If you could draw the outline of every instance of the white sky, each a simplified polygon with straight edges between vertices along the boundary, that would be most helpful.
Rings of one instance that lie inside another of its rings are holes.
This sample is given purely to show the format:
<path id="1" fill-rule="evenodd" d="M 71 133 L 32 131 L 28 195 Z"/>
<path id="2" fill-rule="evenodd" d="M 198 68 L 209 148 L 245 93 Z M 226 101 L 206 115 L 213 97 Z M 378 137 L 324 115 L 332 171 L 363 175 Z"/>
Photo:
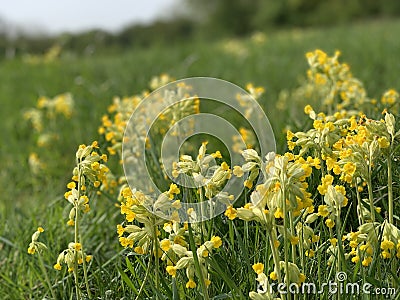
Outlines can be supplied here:
<path id="1" fill-rule="evenodd" d="M 133 23 L 143 23 L 151 21 L 158 17 L 167 17 L 172 14 L 179 0 L 63 0 L 7 0 L 0 4 L 0 20 L 4 20 L 8 23 L 15 24 L 32 31 L 43 31 L 49 33 L 59 33 L 65 31 L 75 32 L 93 28 L 100 28 L 111 31 L 115 31 L 120 29 L 125 25 Z"/>

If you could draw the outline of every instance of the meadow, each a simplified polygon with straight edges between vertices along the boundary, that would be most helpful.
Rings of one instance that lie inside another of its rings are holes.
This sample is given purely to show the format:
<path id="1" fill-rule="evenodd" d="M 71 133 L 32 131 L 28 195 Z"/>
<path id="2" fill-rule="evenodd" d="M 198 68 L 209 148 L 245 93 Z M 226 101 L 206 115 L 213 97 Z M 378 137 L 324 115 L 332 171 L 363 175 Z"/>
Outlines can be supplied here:
<path id="1" fill-rule="evenodd" d="M 395 240 L 400 238 L 396 230 L 392 238 L 387 238 L 385 226 L 378 228 L 378 240 L 388 242 L 377 246 L 373 262 L 362 264 L 361 255 L 348 254 L 352 248 L 369 247 L 349 233 L 357 231 L 358 225 L 375 224 L 365 221 L 369 218 L 375 221 L 374 213 L 358 214 L 356 206 L 361 202 L 367 207 L 381 206 L 382 214 L 376 213 L 376 221 L 381 224 L 398 224 L 399 200 L 398 136 L 388 146 L 380 139 L 379 149 L 391 148 L 391 152 L 380 151 L 376 162 L 377 168 L 366 175 L 359 174 L 365 189 L 351 187 L 352 178 L 345 179 L 347 193 L 345 198 L 341 188 L 327 188 L 343 180 L 327 176 L 333 172 L 323 157 L 317 157 L 319 147 L 306 149 L 315 160 L 306 162 L 313 172 L 304 178 L 298 178 L 298 186 L 307 183 L 309 195 L 304 192 L 303 197 L 312 199 L 319 218 L 312 235 L 320 236 L 321 242 L 314 248 L 298 249 L 294 224 L 285 224 L 291 220 L 296 224 L 306 224 L 308 213 L 297 219 L 287 206 L 282 213 L 285 217 L 265 223 L 242 214 L 238 206 L 245 205 L 254 186 L 246 185 L 247 194 L 240 198 L 239 205 L 207 224 L 206 235 L 196 227 L 177 225 L 173 229 L 157 224 L 163 231 L 155 243 L 150 235 L 147 247 L 135 249 L 128 240 L 121 240 L 125 229 L 117 233 L 117 224 L 135 224 L 120 212 L 131 196 L 117 179 L 123 172 L 117 155 L 110 154 L 113 141 L 98 127 L 104 126 L 104 115 L 113 116 L 115 108 L 110 109 L 114 97 L 130 97 L 151 89 L 150 84 L 155 75 L 166 74 L 177 79 L 195 76 L 219 77 L 243 87 L 250 83 L 265 90 L 258 100 L 272 124 L 277 142 L 277 153 L 297 153 L 304 147 L 299 141 L 304 135 L 291 136 L 288 150 L 287 132 L 310 134 L 319 111 L 331 116 L 335 112 L 317 96 L 301 94 L 301 87 L 306 85 L 308 64 L 305 54 L 318 48 L 332 57 L 338 49 L 341 53 L 339 60 L 349 65 L 353 76 L 362 82 L 369 100 L 374 99 L 380 102 L 383 94 L 390 89 L 399 89 L 400 43 L 396 33 L 400 31 L 400 22 L 396 20 L 382 20 L 328 28 L 286 30 L 239 39 L 228 39 L 208 43 L 204 41 L 128 51 L 112 55 L 101 54 L 81 55 L 62 52 L 55 60 L 33 62 L 21 57 L 0 62 L 1 133 L 0 206 L 0 293 L 1 299 L 69 299 L 84 298 L 119 299 L 247 299 L 250 292 L 253 299 L 274 299 L 268 295 L 256 295 L 257 286 L 263 286 L 266 279 L 295 282 L 310 281 L 323 282 L 324 278 L 334 278 L 335 272 L 344 271 L 352 282 L 363 280 L 375 285 L 380 283 L 398 287 L 399 279 Z M 90 256 L 83 264 L 85 270 L 55 270 L 53 265 L 58 264 L 59 253 L 66 248 L 77 254 L 77 237 L 67 221 L 75 219 L 64 197 L 67 191 L 75 189 L 70 183 L 76 163 L 76 152 L 80 144 L 90 145 L 90 151 L 99 152 L 98 163 L 107 165 L 115 174 L 115 190 L 105 188 L 97 196 L 96 187 L 106 185 L 107 178 L 90 179 L 89 174 L 78 174 L 86 179 L 91 211 L 85 212 L 79 233 Z M 32 108 L 41 108 L 39 97 L 53 98 L 69 92 L 73 100 L 73 106 L 43 114 L 43 127 L 50 135 L 40 144 L 40 131 L 35 131 L 33 119 L 26 116 Z M 176 270 L 176 264 L 159 265 L 157 244 L 166 253 L 181 259 L 185 256 L 179 247 L 168 246 L 171 232 L 185 239 L 186 251 L 196 252 L 201 246 L 208 245 L 199 258 Z M 328 190 L 343 201 L 327 214 L 317 206 L 328 205 L 324 197 Z M 288 272 L 279 271 L 275 247 L 281 255 L 282 271 L 296 264 L 303 269 L 290 278 Z M 373 109 L 377 102 L 369 101 L 366 109 L 376 121 L 386 117 Z M 388 190 L 387 167 L 393 171 L 391 191 Z M 31 253 L 27 252 L 34 231 L 39 232 L 35 237 Z M 339 250 L 331 257 L 328 247 L 337 245 Z M 179 192 L 171 186 L 168 196 L 178 197 Z M 354 205 L 344 209 L 344 198 Z M 34 152 L 42 162 L 35 166 Z M 231 166 L 237 176 L 242 168 Z M 355 247 L 345 245 L 348 233 L 350 241 Z M 357 116 L 358 126 L 367 119 Z M 305 211 L 312 205 L 303 203 L 301 209 Z M 273 189 L 284 185 L 276 180 Z M 398 111 L 394 108 L 392 113 L 398 121 Z M 218 151 L 208 144 L 210 154 Z M 48 249 L 34 243 L 39 239 Z M 265 226 L 281 229 L 264 231 Z M 288 154 L 289 165 L 296 161 Z M 325 299 L 336 297 L 324 292 Z M 388 129 L 385 136 L 390 141 L 391 133 Z M 207 271 L 202 271 L 201 263 L 207 266 Z M 74 276 L 80 277 L 78 288 Z M 387 198 L 396 204 L 385 204 Z M 379 132 L 368 129 L 380 138 Z M 307 103 L 312 106 L 303 112 Z M 301 294 L 301 299 L 312 299 Z M 338 131 L 344 129 L 335 123 Z"/>

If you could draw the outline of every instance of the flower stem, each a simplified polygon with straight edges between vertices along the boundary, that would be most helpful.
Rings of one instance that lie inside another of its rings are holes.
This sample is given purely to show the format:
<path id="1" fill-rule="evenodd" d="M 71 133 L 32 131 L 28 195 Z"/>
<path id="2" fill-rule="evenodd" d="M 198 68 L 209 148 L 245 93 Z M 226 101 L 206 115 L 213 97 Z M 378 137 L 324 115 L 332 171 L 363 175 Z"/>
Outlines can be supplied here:
<path id="1" fill-rule="evenodd" d="M 278 252 L 276 247 L 275 246 L 274 242 L 278 240 L 277 237 L 275 229 L 275 224 L 273 224 L 272 230 L 271 230 L 269 239 L 273 257 L 273 260 L 276 267 L 274 270 L 274 272 L 276 268 L 278 284 L 283 282 L 281 273 L 280 268 L 280 261 Z M 286 295 L 284 294 L 279 295 L 281 296 L 282 300 L 284 300 L 286 299 Z"/>
<path id="2" fill-rule="evenodd" d="M 287 229 L 289 224 L 288 223 L 288 216 L 286 200 L 286 192 L 284 187 L 282 191 L 283 193 L 283 213 L 284 231 L 283 229 L 284 237 L 284 256 L 285 272 L 285 276 L 286 286 L 288 287 L 290 283 L 289 280 L 289 257 L 288 238 Z"/>
<path id="3" fill-rule="evenodd" d="M 80 236 L 81 250 L 83 262 L 83 266 L 84 278 L 87 294 L 90 299 L 92 297 L 89 286 L 87 273 L 86 262 L 86 257 L 84 257 L 84 252 L 82 239 Z"/>
<path id="4" fill-rule="evenodd" d="M 356 180 L 355 182 L 357 201 L 357 209 L 358 213 L 359 223 L 360 226 L 365 223 L 365 221 L 363 215 L 363 205 L 361 201 L 360 192 L 359 194 L 357 182 Z"/>
<path id="5" fill-rule="evenodd" d="M 391 159 L 390 150 L 387 158 L 388 176 L 388 205 L 389 223 L 392 224 L 393 224 L 393 195 L 392 176 L 392 163 Z"/>
<path id="6" fill-rule="evenodd" d="M 158 250 L 159 247 L 158 242 L 157 231 L 158 231 L 156 223 L 154 217 L 153 219 L 153 257 L 155 261 L 155 287 L 158 291 L 159 289 L 159 269 Z M 156 294 L 156 299 L 158 299 L 158 297 Z"/>
<path id="7" fill-rule="evenodd" d="M 79 283 L 78 272 L 78 253 L 76 249 L 75 248 L 74 267 L 74 271 L 73 269 L 74 275 L 75 284 L 77 299 L 80 299 Z M 78 225 L 79 219 L 78 214 L 79 216 L 77 204 L 75 207 L 75 211 L 74 230 L 74 240 L 75 246 L 78 242 L 78 237 L 79 229 Z M 78 187 L 79 187 L 79 183 L 78 182 Z M 78 191 L 78 195 L 79 197 L 79 193 Z M 79 192 L 79 188 L 78 189 Z"/>
<path id="8" fill-rule="evenodd" d="M 370 212 L 371 220 L 374 224 L 375 220 L 375 212 L 373 196 L 372 187 L 371 172 L 371 168 L 369 168 L 368 181 L 368 194 L 369 198 Z"/>
<path id="9" fill-rule="evenodd" d="M 203 273 L 200 266 L 199 260 L 197 254 L 197 249 L 194 240 L 192 227 L 190 222 L 189 224 L 188 222 L 189 240 L 190 250 L 192 251 L 194 262 L 195 268 L 198 274 L 197 274 L 203 294 L 203 296 L 202 294 L 204 300 L 209 300 L 207 289 L 205 282 Z"/>

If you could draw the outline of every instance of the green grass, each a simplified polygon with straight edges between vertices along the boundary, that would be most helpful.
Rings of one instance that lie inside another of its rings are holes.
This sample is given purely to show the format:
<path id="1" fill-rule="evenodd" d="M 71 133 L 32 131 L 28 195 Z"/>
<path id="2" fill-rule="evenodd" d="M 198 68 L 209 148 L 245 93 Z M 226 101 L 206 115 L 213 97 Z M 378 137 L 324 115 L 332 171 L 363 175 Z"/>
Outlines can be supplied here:
<path id="1" fill-rule="evenodd" d="M 248 39 L 238 40 L 245 54 L 241 55 L 226 53 L 222 48 L 227 41 L 213 42 L 199 41 L 159 48 L 140 49 L 124 52 L 114 56 L 93 55 L 88 57 L 66 54 L 59 60 L 49 64 L 29 65 L 18 59 L 1 62 L 0 75 L 0 95 L 1 103 L 0 116 L 2 127 L 0 134 L 0 192 L 0 298 L 5 299 L 23 299 L 40 297 L 43 289 L 37 281 L 37 260 L 26 253 L 32 232 L 40 225 L 46 228 L 44 239 L 50 250 L 45 263 L 53 281 L 63 280 L 52 268 L 59 250 L 64 249 L 71 235 L 65 224 L 68 213 L 63 195 L 74 164 L 74 155 L 77 145 L 98 139 L 97 130 L 101 118 L 114 95 L 122 96 L 135 94 L 146 88 L 151 77 L 163 73 L 168 73 L 177 79 L 192 76 L 207 76 L 221 78 L 242 86 L 249 82 L 266 87 L 266 92 L 261 101 L 279 139 L 278 150 L 284 150 L 281 131 L 288 121 L 285 117 L 275 113 L 275 103 L 281 90 L 295 88 L 304 77 L 307 66 L 304 53 L 319 47 L 330 54 L 338 48 L 343 54 L 342 59 L 350 64 L 354 75 L 363 81 L 371 97 L 379 97 L 383 91 L 389 88 L 399 88 L 400 62 L 398 58 L 400 43 L 397 34 L 400 30 L 400 21 L 387 20 L 322 29 L 294 30 L 270 33 L 264 44 L 258 45 Z M 90 280 L 98 296 L 109 294 L 112 299 L 130 295 L 129 288 L 123 284 L 119 270 L 126 268 L 125 260 L 116 254 L 123 249 L 118 244 L 115 227 L 121 220 L 119 214 L 112 201 L 101 198 L 93 207 L 90 217 L 94 225 L 89 228 L 83 228 L 84 238 L 94 256 Z M 22 118 L 23 110 L 35 106 L 38 96 L 43 95 L 51 97 L 64 92 L 71 92 L 76 102 L 75 114 L 71 120 L 63 123 L 60 134 L 62 138 L 44 153 L 53 167 L 51 175 L 46 178 L 33 178 L 27 163 L 29 152 L 35 148 L 31 131 Z M 221 270 L 214 270 L 218 274 L 229 274 L 228 268 L 247 259 L 245 253 L 227 255 L 222 261 L 230 261 L 231 266 L 220 266 Z M 60 281 L 56 292 L 60 298 L 67 298 L 73 281 Z M 237 285 L 247 291 L 255 288 L 242 281 L 251 282 L 251 278 L 240 279 L 240 274 L 233 274 Z M 140 266 L 136 266 L 138 274 L 144 274 Z M 254 258 L 244 266 L 249 269 Z"/>

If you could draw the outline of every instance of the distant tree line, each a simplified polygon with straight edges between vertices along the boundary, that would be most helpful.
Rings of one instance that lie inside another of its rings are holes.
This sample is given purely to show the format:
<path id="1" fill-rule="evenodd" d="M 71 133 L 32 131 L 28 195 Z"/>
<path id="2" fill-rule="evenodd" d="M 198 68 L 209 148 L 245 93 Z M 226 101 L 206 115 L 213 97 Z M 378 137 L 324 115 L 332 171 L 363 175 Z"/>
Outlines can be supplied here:
<path id="1" fill-rule="evenodd" d="M 351 21 L 371 18 L 400 17 L 400 0 L 382 0 L 378 1 L 374 0 L 186 0 L 190 9 L 188 11 L 195 15 L 206 32 L 212 28 L 214 34 L 218 33 L 222 35 L 245 35 L 251 32 L 259 30 L 270 30 L 275 28 L 290 27 L 324 26 L 347 23 Z"/>
<path id="2" fill-rule="evenodd" d="M 400 17 L 400 0 L 394 0 L 243 0 L 181 0 L 181 6 L 185 8 L 170 18 L 156 21 L 149 25 L 135 24 L 127 27 L 116 33 L 112 33 L 102 30 L 93 30 L 75 34 L 61 34 L 57 36 L 35 35 L 25 33 L 22 31 L 9 35 L 9 27 L 0 21 L 0 58 L 29 53 L 34 54 L 43 53 L 53 45 L 58 44 L 65 50 L 80 54 L 97 52 L 118 51 L 125 48 L 146 47 L 156 44 L 165 45 L 187 41 L 196 37 L 201 38 L 213 39 L 229 36 L 243 36 L 255 31 L 266 31 L 284 27 L 325 26 L 349 22 L 355 20 L 370 18 Z"/>

